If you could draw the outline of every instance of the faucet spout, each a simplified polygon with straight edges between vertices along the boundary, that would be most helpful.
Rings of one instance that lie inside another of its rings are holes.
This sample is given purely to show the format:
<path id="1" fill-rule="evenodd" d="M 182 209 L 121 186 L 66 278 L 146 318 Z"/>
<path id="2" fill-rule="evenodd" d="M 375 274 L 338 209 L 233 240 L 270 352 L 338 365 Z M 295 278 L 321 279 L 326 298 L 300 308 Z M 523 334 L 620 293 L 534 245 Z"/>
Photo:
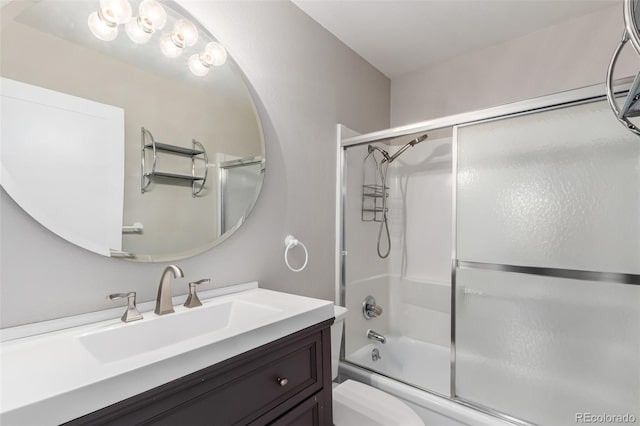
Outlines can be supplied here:
<path id="1" fill-rule="evenodd" d="M 185 276 L 182 269 L 175 265 L 171 265 L 166 267 L 161 276 L 160 284 L 159 284 L 155 310 L 154 309 L 155 314 L 160 315 L 168 314 L 174 312 L 172 301 L 170 282 L 172 274 L 174 278 L 181 278 Z"/>
<path id="2" fill-rule="evenodd" d="M 386 343 L 386 337 L 379 333 L 373 330 L 369 329 L 367 332 L 367 338 L 381 343 L 384 344 Z"/>

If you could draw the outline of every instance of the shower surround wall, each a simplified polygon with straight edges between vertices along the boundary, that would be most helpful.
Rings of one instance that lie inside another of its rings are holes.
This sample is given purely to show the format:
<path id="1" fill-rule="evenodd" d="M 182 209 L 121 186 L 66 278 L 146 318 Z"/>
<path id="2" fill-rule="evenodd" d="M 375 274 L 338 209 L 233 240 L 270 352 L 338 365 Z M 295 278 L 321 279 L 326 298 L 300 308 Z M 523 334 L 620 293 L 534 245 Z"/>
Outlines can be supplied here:
<path id="1" fill-rule="evenodd" d="M 389 332 L 389 301 L 388 268 L 389 260 L 379 258 L 376 249 L 378 233 L 380 223 L 362 221 L 362 193 L 364 181 L 363 170 L 363 161 L 367 154 L 367 145 L 353 148 L 347 151 L 345 169 L 347 173 L 345 209 L 346 229 L 345 242 L 347 254 L 346 258 L 345 291 L 345 305 L 348 310 L 345 326 L 345 354 L 351 354 L 369 343 L 366 336 L 367 329 L 372 329 L 384 335 Z M 362 303 L 368 295 L 374 296 L 378 305 L 382 306 L 384 311 L 382 316 L 368 320 L 362 315 Z"/>
<path id="2" fill-rule="evenodd" d="M 334 229 L 335 181 L 331 166 L 336 161 L 335 126 L 337 122 L 349 123 L 364 133 L 389 126 L 389 80 L 290 2 L 209 2 L 180 0 L 179 4 L 188 10 L 224 44 L 252 85 L 265 133 L 267 157 L 267 170 L 261 195 L 248 221 L 230 238 L 221 245 L 203 254 L 178 262 L 185 272 L 185 280 L 176 280 L 173 286 L 174 295 L 187 293 L 187 280 L 210 277 L 214 281 L 209 287 L 259 280 L 261 287 L 331 300 L 334 296 L 334 240 L 330 231 Z M 166 264 L 140 264 L 98 256 L 63 241 L 35 222 L 1 190 L 0 219 L 0 320 L 2 328 L 113 307 L 105 298 L 106 294 L 123 291 L 137 291 L 140 301 L 154 300 L 160 273 Z M 283 240 L 290 232 L 306 244 L 310 252 L 309 266 L 297 275 L 288 271 L 282 260 Z"/>
<path id="3" fill-rule="evenodd" d="M 448 348 L 450 337 L 450 301 L 451 217 L 435 213 L 445 209 L 451 210 L 451 131 L 433 132 L 427 140 L 408 149 L 389 166 L 387 177 L 388 195 L 388 221 L 391 239 L 391 251 L 388 258 L 380 259 L 376 250 L 381 222 L 366 222 L 361 220 L 362 198 L 362 185 L 366 183 L 363 176 L 363 161 L 367 153 L 367 145 L 349 148 L 346 155 L 347 195 L 345 206 L 346 226 L 346 281 L 345 302 L 349 311 L 346 323 L 346 355 L 352 354 L 372 342 L 366 339 L 366 330 L 371 329 L 386 335 L 400 336 Z M 383 309 L 381 317 L 366 320 L 362 314 L 362 303 L 367 295 L 372 295 Z M 393 154 L 414 136 L 374 144 Z M 383 230 L 382 247 L 386 247 L 386 238 Z"/>
<path id="4" fill-rule="evenodd" d="M 449 348 L 450 338 L 450 307 L 451 217 L 439 213 L 449 210 L 451 205 L 451 138 L 434 132 L 433 136 L 409 149 L 394 161 L 389 168 L 390 196 L 389 212 L 392 248 L 388 268 L 391 305 L 391 333 Z M 409 138 L 400 138 L 400 143 Z"/>

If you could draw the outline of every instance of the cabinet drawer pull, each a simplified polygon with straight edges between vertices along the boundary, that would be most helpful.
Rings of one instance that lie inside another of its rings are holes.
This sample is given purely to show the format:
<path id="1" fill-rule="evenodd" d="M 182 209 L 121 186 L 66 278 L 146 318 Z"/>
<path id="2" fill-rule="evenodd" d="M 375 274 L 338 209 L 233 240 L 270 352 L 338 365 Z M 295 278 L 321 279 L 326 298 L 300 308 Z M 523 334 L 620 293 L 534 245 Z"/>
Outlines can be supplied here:
<path id="1" fill-rule="evenodd" d="M 288 384 L 288 379 L 286 378 L 281 378 L 279 377 L 278 376 L 277 381 L 282 388 Z"/>

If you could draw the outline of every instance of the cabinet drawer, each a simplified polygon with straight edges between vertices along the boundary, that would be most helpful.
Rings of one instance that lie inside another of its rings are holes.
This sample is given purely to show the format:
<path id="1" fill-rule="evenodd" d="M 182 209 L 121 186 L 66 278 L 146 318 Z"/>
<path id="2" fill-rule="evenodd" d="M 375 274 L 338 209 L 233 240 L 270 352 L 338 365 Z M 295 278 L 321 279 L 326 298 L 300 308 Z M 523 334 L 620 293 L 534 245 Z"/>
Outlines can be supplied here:
<path id="1" fill-rule="evenodd" d="M 324 411 L 322 407 L 322 395 L 317 394 L 301 403 L 296 407 L 273 422 L 268 425 L 271 426 L 298 426 L 302 425 L 307 426 L 319 426 L 328 424 L 324 418 Z"/>
<path id="2" fill-rule="evenodd" d="M 174 408 L 170 412 L 159 415 L 145 424 L 162 425 L 192 425 L 209 423 L 222 425 L 245 424 L 278 406 L 286 401 L 288 406 L 294 405 L 314 394 L 322 388 L 322 366 L 320 362 L 320 343 L 318 339 L 312 338 L 286 347 L 263 357 L 263 362 L 256 362 L 249 371 L 240 367 L 241 371 L 228 373 L 228 379 L 214 388 Z"/>

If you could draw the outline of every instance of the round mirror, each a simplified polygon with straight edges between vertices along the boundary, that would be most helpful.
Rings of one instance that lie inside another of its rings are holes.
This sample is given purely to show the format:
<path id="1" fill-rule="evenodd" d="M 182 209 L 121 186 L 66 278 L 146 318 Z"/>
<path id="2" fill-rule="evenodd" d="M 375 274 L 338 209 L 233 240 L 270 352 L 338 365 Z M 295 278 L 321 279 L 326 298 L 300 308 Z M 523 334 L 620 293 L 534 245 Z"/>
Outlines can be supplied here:
<path id="1" fill-rule="evenodd" d="M 1 127 L 0 154 L 2 188 L 33 218 L 64 239 L 99 254 L 139 261 L 172 261 L 203 252 L 224 240 L 244 222 L 259 195 L 265 168 L 265 147 L 260 120 L 244 76 L 223 47 L 192 17 L 175 4 L 153 0 L 101 0 L 79 1 L 27 0 L 10 2 L 1 9 L 0 60 Z"/>

